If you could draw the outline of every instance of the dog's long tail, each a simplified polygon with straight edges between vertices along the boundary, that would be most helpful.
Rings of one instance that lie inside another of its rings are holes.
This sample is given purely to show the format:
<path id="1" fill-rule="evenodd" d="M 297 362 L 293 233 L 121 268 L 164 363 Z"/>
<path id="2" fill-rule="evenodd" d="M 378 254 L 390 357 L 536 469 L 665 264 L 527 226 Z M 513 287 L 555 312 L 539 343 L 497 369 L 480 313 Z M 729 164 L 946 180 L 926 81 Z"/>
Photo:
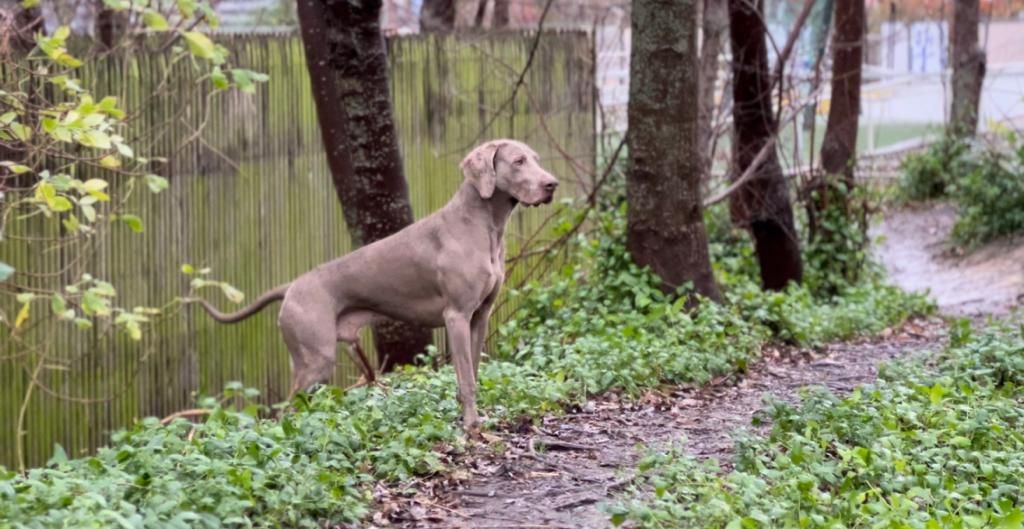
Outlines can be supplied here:
<path id="1" fill-rule="evenodd" d="M 237 323 L 257 313 L 272 302 L 282 299 L 291 283 L 286 283 L 266 292 L 260 296 L 252 303 L 239 311 L 231 313 L 223 313 L 206 300 L 197 298 L 191 298 L 186 301 L 199 303 L 214 320 L 223 323 Z"/>

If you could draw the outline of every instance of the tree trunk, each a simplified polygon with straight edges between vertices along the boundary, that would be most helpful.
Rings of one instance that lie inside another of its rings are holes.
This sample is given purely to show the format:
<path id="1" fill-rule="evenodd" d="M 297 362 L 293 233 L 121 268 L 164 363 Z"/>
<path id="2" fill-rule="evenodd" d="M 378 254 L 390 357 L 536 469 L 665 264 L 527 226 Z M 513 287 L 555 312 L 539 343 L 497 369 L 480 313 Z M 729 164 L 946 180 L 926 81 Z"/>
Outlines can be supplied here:
<path id="1" fill-rule="evenodd" d="M 492 18 L 492 28 L 499 29 L 508 27 L 510 18 L 509 19 L 510 9 L 510 0 L 494 0 Z"/>
<path id="2" fill-rule="evenodd" d="M 979 0 L 958 0 L 954 2 L 953 25 L 951 34 L 953 71 L 952 80 L 952 99 L 948 131 L 950 135 L 958 137 L 969 137 L 974 135 L 977 128 L 981 91 L 986 68 L 986 59 L 984 50 L 979 46 L 978 28 L 979 24 Z"/>
<path id="3" fill-rule="evenodd" d="M 113 49 L 124 35 L 128 26 L 128 13 L 116 11 L 105 6 L 102 2 L 98 2 L 96 7 L 97 11 L 95 22 L 95 39 L 105 50 L 109 50 Z"/>
<path id="4" fill-rule="evenodd" d="M 735 162 L 734 179 L 744 172 L 767 142 L 778 132 L 772 106 L 771 83 L 760 0 L 755 8 L 752 0 L 729 0 L 730 31 L 733 59 L 733 118 L 735 134 L 734 149 Z M 793 213 L 788 191 L 775 148 L 771 148 L 766 159 L 756 170 L 753 177 L 730 197 L 730 208 L 734 222 L 751 231 L 759 264 L 763 289 L 782 290 L 788 283 L 802 281 L 802 265 L 798 237 L 794 226 Z"/>
<path id="5" fill-rule="evenodd" d="M 853 186 L 854 164 L 858 128 L 862 62 L 863 58 L 863 33 L 865 21 L 865 8 L 863 0 L 837 0 L 835 16 L 836 27 L 833 38 L 833 53 L 831 101 L 826 129 L 821 149 L 821 162 L 825 175 L 841 175 L 850 190 Z"/>
<path id="6" fill-rule="evenodd" d="M 662 279 L 662 291 L 671 292 L 691 281 L 697 293 L 716 300 L 721 298 L 711 269 L 700 194 L 701 161 L 697 153 L 697 108 L 692 103 L 698 95 L 698 79 L 696 0 L 633 0 L 632 37 L 628 115 L 629 169 L 627 177 L 628 224 L 627 246 L 636 264 L 649 267 Z"/>
<path id="7" fill-rule="evenodd" d="M 0 58 L 13 57 L 18 57 L 27 53 L 35 46 L 34 39 L 34 34 L 42 29 L 43 19 L 39 7 L 24 8 L 18 0 L 0 0 Z"/>
<path id="8" fill-rule="evenodd" d="M 863 267 L 862 250 L 867 241 L 867 210 L 863 207 L 854 207 L 850 193 L 854 190 L 856 185 L 854 173 L 858 130 L 865 11 L 864 0 L 836 0 L 833 51 L 831 101 L 826 129 L 821 149 L 822 171 L 809 182 L 807 206 L 809 241 L 808 255 L 816 264 L 815 270 L 830 272 L 831 276 L 824 276 L 825 280 L 814 286 L 832 294 L 837 293 L 841 285 L 829 277 L 841 278 L 846 282 L 856 282 Z"/>
<path id="9" fill-rule="evenodd" d="M 719 66 L 719 57 L 722 50 L 723 36 L 728 32 L 728 17 L 727 0 L 703 0 L 703 37 L 700 55 L 700 67 L 698 105 L 698 145 L 697 149 L 702 161 L 702 178 L 708 179 L 713 162 L 711 148 L 716 107 L 714 98 Z"/>
<path id="10" fill-rule="evenodd" d="M 487 0 L 478 0 L 477 7 L 475 14 L 474 21 L 474 28 L 482 28 L 484 21 L 486 12 Z"/>
<path id="11" fill-rule="evenodd" d="M 455 25 L 456 12 L 454 0 L 424 0 L 421 11 L 420 18 L 420 27 L 421 31 L 426 32 L 451 31 Z"/>
<path id="12" fill-rule="evenodd" d="M 411 223 L 413 218 L 394 125 L 387 78 L 388 70 L 386 52 L 379 24 L 381 0 L 370 0 L 358 3 L 353 0 L 299 0 L 298 13 L 317 113 L 332 178 L 354 246 L 368 244 L 394 233 Z M 374 337 L 381 369 L 387 370 L 396 365 L 410 364 L 431 341 L 431 330 L 394 322 L 374 326 Z"/>

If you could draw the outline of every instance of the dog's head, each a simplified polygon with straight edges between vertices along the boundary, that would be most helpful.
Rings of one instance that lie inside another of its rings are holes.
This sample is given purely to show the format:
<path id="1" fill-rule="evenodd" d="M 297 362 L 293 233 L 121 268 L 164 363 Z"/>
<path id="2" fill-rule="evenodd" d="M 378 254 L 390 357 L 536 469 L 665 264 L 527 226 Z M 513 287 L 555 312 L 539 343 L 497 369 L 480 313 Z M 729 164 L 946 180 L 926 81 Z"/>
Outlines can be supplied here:
<path id="1" fill-rule="evenodd" d="M 496 189 L 508 194 L 511 198 L 528 206 L 551 203 L 559 181 L 539 165 L 539 155 L 525 144 L 517 141 L 504 139 L 491 141 L 480 145 L 467 155 L 460 165 L 465 179 L 473 185 L 483 199 L 491 199 Z"/>

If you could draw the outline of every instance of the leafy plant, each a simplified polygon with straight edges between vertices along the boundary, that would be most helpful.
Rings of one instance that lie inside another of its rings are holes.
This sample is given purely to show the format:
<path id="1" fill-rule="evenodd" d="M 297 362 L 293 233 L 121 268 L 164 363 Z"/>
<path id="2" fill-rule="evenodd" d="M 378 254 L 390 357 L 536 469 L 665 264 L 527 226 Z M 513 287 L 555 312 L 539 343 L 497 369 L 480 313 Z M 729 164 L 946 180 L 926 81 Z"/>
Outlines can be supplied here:
<path id="1" fill-rule="evenodd" d="M 357 521 L 368 512 L 371 486 L 379 480 L 401 480 L 442 469 L 449 452 L 461 450 L 454 372 L 446 366 L 436 370 L 408 367 L 386 378 L 387 387 L 362 388 L 346 393 L 331 387 L 298 398 L 293 409 L 276 420 L 261 418 L 261 409 L 250 401 L 257 392 L 230 385 L 221 399 L 199 399 L 207 418 L 197 426 L 179 418 L 164 426 L 149 418 L 112 438 L 112 445 L 90 458 L 70 460 L 60 451 L 46 468 L 0 475 L 0 519 L 19 527 L 46 527 L 74 523 L 86 525 L 253 526 L 311 526 Z M 624 205 L 613 193 L 607 193 L 598 209 L 568 211 L 571 220 L 586 220 L 590 231 L 573 231 L 572 222 L 562 224 L 577 256 L 555 273 L 509 293 L 522 299 L 521 308 L 499 330 L 495 356 L 480 366 L 478 401 L 491 426 L 556 413 L 599 392 L 616 391 L 629 396 L 663 383 L 704 382 L 716 375 L 746 368 L 766 341 L 778 338 L 806 344 L 878 330 L 928 306 L 922 299 L 871 282 L 850 286 L 834 298 L 822 300 L 801 286 L 782 293 L 765 294 L 757 286 L 746 239 L 724 225 L 713 225 L 716 268 L 730 302 L 724 304 L 704 303 L 687 310 L 685 297 L 663 295 L 654 276 L 633 264 L 626 250 Z M 196 288 L 222 285 L 203 278 L 209 271 L 183 267 Z"/>
<path id="2" fill-rule="evenodd" d="M 925 152 L 909 154 L 902 163 L 903 178 L 899 181 L 899 194 L 904 200 L 921 201 L 947 197 L 951 186 L 962 176 L 969 173 L 973 168 L 970 144 L 963 140 L 945 136 L 943 139 L 929 146 Z"/>
<path id="3" fill-rule="evenodd" d="M 1024 339 L 1020 331 L 996 328 L 976 336 L 960 335 L 968 341 L 950 348 L 934 370 L 919 362 L 889 366 L 875 385 L 862 387 L 843 399 L 823 390 L 807 390 L 799 408 L 777 402 L 770 411 L 771 429 L 767 436 L 746 438 L 741 444 L 734 471 L 722 474 L 714 463 L 699 463 L 679 450 L 652 454 L 640 464 L 646 476 L 633 501 L 616 506 L 611 512 L 613 522 L 633 521 L 638 527 L 788 528 L 881 527 L 923 529 L 946 527 L 1021 527 L 1024 522 L 1020 494 L 1024 481 L 1024 413 L 1019 404 L 1024 395 L 1020 385 Z"/>
<path id="4" fill-rule="evenodd" d="M 0 160 L 0 251 L 11 248 L 22 251 L 0 252 L 0 331 L 3 335 L 3 357 L 31 373 L 15 429 L 21 432 L 29 402 L 49 370 L 69 370 L 74 363 L 54 343 L 70 332 L 119 333 L 130 342 L 142 341 L 147 325 L 174 301 L 163 307 L 123 306 L 117 287 L 96 271 L 95 252 L 114 229 L 143 234 L 146 222 L 131 210 L 130 198 L 140 192 L 159 193 L 169 187 L 162 158 L 143 151 L 173 123 L 140 124 L 128 102 L 103 92 L 110 87 L 87 68 L 110 61 L 130 61 L 134 53 L 156 53 L 165 56 L 165 80 L 184 75 L 203 86 L 207 98 L 230 87 L 249 92 L 266 76 L 232 65 L 227 50 L 197 29 L 205 25 L 216 28 L 217 20 L 208 2 L 183 0 L 168 5 L 123 1 L 105 1 L 102 8 L 128 22 L 116 42 L 106 43 L 105 50 L 83 44 L 65 24 L 50 33 L 20 28 L 5 37 L 0 58 Z M 170 99 L 172 83 L 154 83 L 154 93 L 138 105 Z M 25 466 L 20 433 L 16 438 L 19 466 Z M 14 9 L 35 10 L 38 2 L 26 1 Z M 37 11 L 28 12 L 28 20 L 43 20 Z M 191 141 L 199 140 L 202 130 L 196 130 Z M 61 392 L 42 386 L 56 396 Z M 23 256 L 16 262 L 7 255 Z"/>
<path id="5" fill-rule="evenodd" d="M 1024 231 L 1024 142 L 1019 141 L 1015 134 L 1008 134 L 1008 150 L 990 149 L 981 154 L 973 169 L 955 184 L 959 215 L 953 230 L 953 239 L 960 244 L 972 246 Z"/>

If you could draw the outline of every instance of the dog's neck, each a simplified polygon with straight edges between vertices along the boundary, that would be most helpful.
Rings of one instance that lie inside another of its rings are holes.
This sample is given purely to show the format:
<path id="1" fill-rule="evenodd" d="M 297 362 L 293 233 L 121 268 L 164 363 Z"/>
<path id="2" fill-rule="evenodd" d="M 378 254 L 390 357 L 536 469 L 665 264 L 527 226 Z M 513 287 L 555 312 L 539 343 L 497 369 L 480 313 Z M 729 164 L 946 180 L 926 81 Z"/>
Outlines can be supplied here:
<path id="1" fill-rule="evenodd" d="M 508 220 L 518 201 L 508 193 L 499 189 L 495 189 L 491 197 L 487 199 L 483 199 L 474 185 L 468 182 L 464 182 L 458 191 L 459 199 L 468 209 L 467 213 L 487 219 L 489 228 L 498 234 L 500 240 L 503 236 L 504 230 Z"/>

